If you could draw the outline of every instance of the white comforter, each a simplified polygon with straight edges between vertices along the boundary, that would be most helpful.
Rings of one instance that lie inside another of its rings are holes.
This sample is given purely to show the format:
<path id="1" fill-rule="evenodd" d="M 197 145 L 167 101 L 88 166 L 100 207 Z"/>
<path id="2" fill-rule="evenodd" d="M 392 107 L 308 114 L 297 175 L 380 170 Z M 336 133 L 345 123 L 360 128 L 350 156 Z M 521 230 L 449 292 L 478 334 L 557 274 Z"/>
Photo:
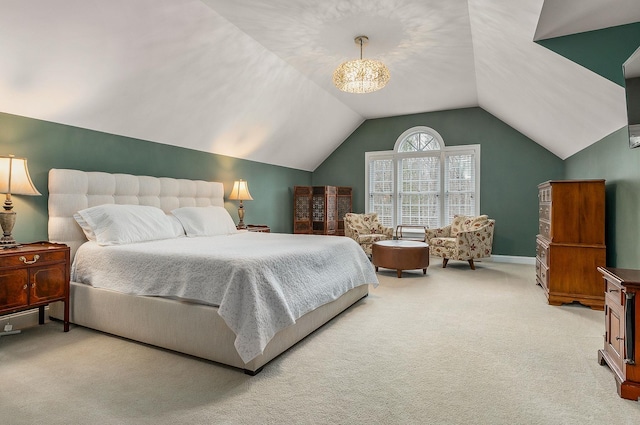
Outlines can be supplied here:
<path id="1" fill-rule="evenodd" d="M 279 234 L 246 232 L 226 236 L 181 238 L 117 246 L 99 246 L 93 242 L 84 243 L 77 251 L 72 269 L 71 281 L 131 294 L 180 298 L 219 306 L 218 313 L 236 335 L 235 346 L 242 360 L 246 363 L 261 353 L 275 333 L 292 324 L 304 314 L 339 297 L 350 289 L 363 284 L 378 284 L 376 275 L 370 262 L 358 244 L 348 237 Z"/>

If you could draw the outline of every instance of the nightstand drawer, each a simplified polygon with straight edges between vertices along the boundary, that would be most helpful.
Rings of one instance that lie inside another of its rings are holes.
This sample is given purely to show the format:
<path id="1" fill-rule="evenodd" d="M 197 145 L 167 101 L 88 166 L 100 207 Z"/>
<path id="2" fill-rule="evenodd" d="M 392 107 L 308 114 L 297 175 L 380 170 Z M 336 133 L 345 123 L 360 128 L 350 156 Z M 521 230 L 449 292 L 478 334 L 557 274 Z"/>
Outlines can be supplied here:
<path id="1" fill-rule="evenodd" d="M 18 252 L 14 254 L 0 257 L 0 267 L 20 267 L 32 265 L 35 266 L 46 263 L 57 262 L 64 262 L 66 258 L 66 253 L 63 251 L 54 251 L 40 250 L 42 251 L 22 253 Z"/>

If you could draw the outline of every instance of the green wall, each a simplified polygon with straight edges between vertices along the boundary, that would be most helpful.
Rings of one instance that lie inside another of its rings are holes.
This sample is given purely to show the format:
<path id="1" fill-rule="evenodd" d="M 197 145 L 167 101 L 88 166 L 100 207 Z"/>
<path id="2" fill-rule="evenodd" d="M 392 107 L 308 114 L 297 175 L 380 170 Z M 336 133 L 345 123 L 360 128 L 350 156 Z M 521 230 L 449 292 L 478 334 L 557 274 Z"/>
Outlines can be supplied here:
<path id="1" fill-rule="evenodd" d="M 442 136 L 446 146 L 473 144 L 481 144 L 481 213 L 496 219 L 493 254 L 535 257 L 535 238 L 538 231 L 538 210 L 537 185 L 543 181 L 563 178 L 564 165 L 562 160 L 531 140 L 480 108 L 463 109 L 367 120 L 346 139 L 313 173 L 313 185 L 337 185 L 353 187 L 353 208 L 355 212 L 365 212 L 365 152 L 392 150 L 397 139 L 404 131 L 415 126 L 425 126 L 433 128 Z"/>
<path id="2" fill-rule="evenodd" d="M 628 130 L 626 126 L 565 160 L 565 175 L 567 179 L 597 178 L 606 180 L 606 227 L 607 265 L 615 267 L 630 268 L 640 268 L 640 149 L 629 149 Z M 622 65 L 627 59 L 640 45 L 640 22 L 541 41 L 540 44 L 564 56 L 621 86 L 625 85 Z"/>
<path id="3" fill-rule="evenodd" d="M 624 127 L 595 144 L 574 155 L 566 160 L 566 179 L 580 179 L 589 178 L 606 179 L 606 223 L 605 228 L 607 251 L 607 265 L 616 267 L 629 268 L 640 268 L 640 149 L 629 149 L 628 128 Z"/>
<path id="4" fill-rule="evenodd" d="M 537 41 L 539 44 L 622 86 L 624 85 L 624 77 L 622 73 L 622 65 L 640 45 L 640 22 L 624 25 Z"/>
<path id="5" fill-rule="evenodd" d="M 82 170 L 216 181 L 224 182 L 226 196 L 229 192 L 233 181 L 241 178 L 248 181 L 253 201 L 245 201 L 245 223 L 268 224 L 274 232 L 291 232 L 293 217 L 291 188 L 295 185 L 311 185 L 311 172 L 270 165 L 135 139 L 12 115 L 0 113 L 0 153 L 26 157 L 33 182 L 43 196 L 13 196 L 14 209 L 17 213 L 17 219 L 13 234 L 17 241 L 24 242 L 47 239 L 47 216 L 48 170 L 52 168 L 68 168 Z M 224 205 L 237 223 L 237 201 L 229 201 Z"/>

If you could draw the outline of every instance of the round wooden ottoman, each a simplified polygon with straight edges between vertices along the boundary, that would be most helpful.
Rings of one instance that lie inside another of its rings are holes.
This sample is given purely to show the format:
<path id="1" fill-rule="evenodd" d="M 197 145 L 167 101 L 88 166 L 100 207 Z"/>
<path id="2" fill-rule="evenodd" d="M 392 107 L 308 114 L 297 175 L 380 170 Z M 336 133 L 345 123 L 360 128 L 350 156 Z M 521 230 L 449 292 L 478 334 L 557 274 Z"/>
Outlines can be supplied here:
<path id="1" fill-rule="evenodd" d="M 391 269 L 396 269 L 398 278 L 402 278 L 402 270 L 422 269 L 425 275 L 429 262 L 429 247 L 427 243 L 407 240 L 385 240 L 383 241 L 375 242 L 372 247 L 372 262 L 377 272 L 379 267 Z"/>

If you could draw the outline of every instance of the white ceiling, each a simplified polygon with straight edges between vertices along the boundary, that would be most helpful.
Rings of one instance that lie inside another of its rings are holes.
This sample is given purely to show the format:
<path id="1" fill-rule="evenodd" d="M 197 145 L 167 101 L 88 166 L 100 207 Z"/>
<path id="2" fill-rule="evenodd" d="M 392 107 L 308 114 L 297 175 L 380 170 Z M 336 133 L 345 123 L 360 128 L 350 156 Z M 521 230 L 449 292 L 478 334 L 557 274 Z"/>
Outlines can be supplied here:
<path id="1" fill-rule="evenodd" d="M 626 125 L 624 89 L 535 43 L 534 39 L 640 21 L 640 1 L 624 0 L 304 0 L 2 0 L 0 10 L 0 111 L 177 146 L 311 171 L 315 169 L 364 119 L 476 106 L 481 107 L 564 159 Z M 365 34 L 370 39 L 363 56 L 382 60 L 391 71 L 391 81 L 382 91 L 364 95 L 344 94 L 332 86 L 331 75 L 337 64 L 360 55 L 353 38 Z"/>

